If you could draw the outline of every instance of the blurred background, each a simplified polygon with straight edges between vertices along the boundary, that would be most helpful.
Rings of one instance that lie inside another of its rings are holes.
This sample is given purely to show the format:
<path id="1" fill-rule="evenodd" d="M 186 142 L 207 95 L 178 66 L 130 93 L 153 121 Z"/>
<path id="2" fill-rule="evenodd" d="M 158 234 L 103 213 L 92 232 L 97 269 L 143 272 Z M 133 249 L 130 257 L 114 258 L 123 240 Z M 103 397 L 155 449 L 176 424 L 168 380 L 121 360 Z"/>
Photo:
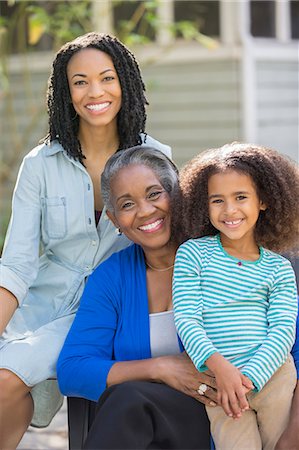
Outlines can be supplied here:
<path id="1" fill-rule="evenodd" d="M 93 30 L 115 34 L 136 54 L 147 86 L 147 96 L 149 101 L 147 131 L 155 137 L 172 146 L 174 159 L 179 166 L 201 150 L 235 140 L 248 141 L 271 146 L 297 160 L 298 156 L 298 118 L 299 0 L 248 0 L 232 1 L 228 0 L 188 1 L 165 0 L 139 1 L 97 0 L 59 1 L 11 1 L 0 1 L 0 134 L 1 138 L 0 157 L 0 249 L 9 218 L 12 191 L 21 158 L 46 134 L 47 124 L 45 93 L 51 64 L 55 51 L 65 42 L 83 33 Z"/>

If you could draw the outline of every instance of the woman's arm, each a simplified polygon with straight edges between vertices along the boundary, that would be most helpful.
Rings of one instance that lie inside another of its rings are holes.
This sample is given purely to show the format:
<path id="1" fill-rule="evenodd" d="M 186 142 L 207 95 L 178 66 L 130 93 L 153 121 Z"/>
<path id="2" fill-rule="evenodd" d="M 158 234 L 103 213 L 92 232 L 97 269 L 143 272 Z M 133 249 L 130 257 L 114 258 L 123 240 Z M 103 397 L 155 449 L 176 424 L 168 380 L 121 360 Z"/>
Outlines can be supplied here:
<path id="1" fill-rule="evenodd" d="M 4 245 L 4 248 L 0 264 L 0 313 L 1 321 L 0 330 L 1 334 L 12 316 L 17 306 L 21 304 L 27 293 L 30 286 L 36 277 L 38 269 L 40 234 L 41 206 L 40 208 L 40 186 L 38 168 L 32 165 L 31 158 L 26 157 L 22 164 L 18 176 L 13 196 L 12 207 L 12 213 Z"/>
<path id="2" fill-rule="evenodd" d="M 164 383 L 196 399 L 209 406 L 216 406 L 216 382 L 214 377 L 207 373 L 202 372 L 198 372 L 190 359 L 185 352 L 176 356 L 166 356 L 137 361 L 116 362 L 111 368 L 107 378 L 107 387 L 116 384 L 132 380 L 141 380 Z M 205 392 L 205 395 L 201 395 L 197 392 L 200 384 L 206 384 L 208 388 Z"/>
<path id="3" fill-rule="evenodd" d="M 128 341 L 125 345 L 122 338 L 122 345 L 128 346 L 125 353 L 131 354 L 135 360 L 129 361 L 127 357 L 125 361 L 118 360 L 124 355 L 123 349 L 115 362 L 115 350 L 119 355 L 119 349 L 115 349 L 115 337 L 119 332 L 119 328 L 128 328 L 129 324 L 123 323 L 122 308 L 120 293 L 126 288 L 117 281 L 117 273 L 118 269 L 107 260 L 99 266 L 89 278 L 81 302 L 79 309 L 58 360 L 57 369 L 58 382 L 61 390 L 65 395 L 81 397 L 96 401 L 100 396 L 107 386 L 131 380 L 148 380 L 156 382 L 163 382 L 193 397 L 206 403 L 216 399 L 214 377 L 198 372 L 186 354 L 136 360 L 136 348 L 129 349 L 131 344 L 134 348 L 135 333 L 128 330 Z M 200 396 L 197 391 L 202 382 L 212 387 L 206 391 L 205 396 Z"/>

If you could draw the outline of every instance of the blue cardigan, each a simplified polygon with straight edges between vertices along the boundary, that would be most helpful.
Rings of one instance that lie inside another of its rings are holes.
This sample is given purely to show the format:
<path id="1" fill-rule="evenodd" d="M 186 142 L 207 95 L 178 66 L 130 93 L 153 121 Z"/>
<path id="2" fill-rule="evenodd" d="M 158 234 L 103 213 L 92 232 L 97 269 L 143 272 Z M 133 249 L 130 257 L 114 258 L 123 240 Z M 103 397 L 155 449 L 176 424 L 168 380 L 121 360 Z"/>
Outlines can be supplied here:
<path id="1" fill-rule="evenodd" d="M 151 357 L 149 326 L 149 315 L 146 282 L 146 272 L 143 251 L 137 244 L 133 245 L 113 255 L 99 266 L 89 278 L 82 298 L 81 303 L 58 360 L 57 375 L 60 389 L 63 395 L 81 397 L 96 401 L 106 388 L 106 380 L 110 369 L 115 361 L 122 361 L 146 359 Z M 299 339 L 297 339 L 292 352 L 299 372 Z"/>

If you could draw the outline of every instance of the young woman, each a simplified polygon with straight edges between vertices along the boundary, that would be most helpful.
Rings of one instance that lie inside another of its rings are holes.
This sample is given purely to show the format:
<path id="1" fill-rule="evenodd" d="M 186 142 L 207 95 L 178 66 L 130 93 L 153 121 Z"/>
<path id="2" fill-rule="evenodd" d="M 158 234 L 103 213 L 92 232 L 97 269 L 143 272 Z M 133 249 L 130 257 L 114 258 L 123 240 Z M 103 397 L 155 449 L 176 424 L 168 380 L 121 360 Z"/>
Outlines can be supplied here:
<path id="1" fill-rule="evenodd" d="M 179 247 L 176 257 L 173 290 L 175 322 L 186 351 L 199 371 L 211 370 L 215 374 L 218 392 L 219 407 L 207 409 L 217 450 L 249 448 L 253 450 L 273 450 L 289 420 L 293 394 L 297 381 L 297 374 L 290 352 L 295 339 L 295 331 L 298 305 L 295 275 L 290 262 L 273 251 L 285 252 L 295 248 L 298 243 L 298 220 L 299 172 L 295 164 L 273 150 L 248 144 L 233 143 L 203 153 L 193 159 L 184 169 L 180 180 L 183 192 L 182 211 L 185 234 L 193 237 Z"/>
<path id="2" fill-rule="evenodd" d="M 209 426 L 202 402 L 215 405 L 215 391 L 208 386 L 215 387 L 214 379 L 197 371 L 183 350 L 175 329 L 172 308 L 172 274 L 177 243 L 171 236 L 171 207 L 178 189 L 178 177 L 176 168 L 170 160 L 158 150 L 136 147 L 113 155 L 107 163 L 102 176 L 102 195 L 107 207 L 107 213 L 117 229 L 135 243 L 112 256 L 98 267 L 89 278 L 80 306 L 59 358 L 57 370 L 59 385 L 64 395 L 84 397 L 98 402 L 97 414 L 85 444 L 86 449 L 206 449 L 210 448 Z M 205 397 L 198 393 L 199 386 L 205 386 Z"/>
<path id="3" fill-rule="evenodd" d="M 59 50 L 54 60 L 48 90 L 49 131 L 44 143 L 34 149 L 25 157 L 20 170 L 13 198 L 12 214 L 0 266 L 0 330 L 2 335 L 0 342 L 0 448 L 14 449 L 31 421 L 35 426 L 46 426 L 60 406 L 62 398 L 52 378 L 56 376 L 56 363 L 58 355 L 79 304 L 85 281 L 95 267 L 114 252 L 127 246 L 130 242 L 123 236 L 117 236 L 103 209 L 103 204 L 100 187 L 100 175 L 109 156 L 122 149 L 146 142 L 155 146 L 169 155 L 170 148 L 145 135 L 146 105 L 145 90 L 137 62 L 131 52 L 113 36 L 90 33 L 68 43 Z"/>

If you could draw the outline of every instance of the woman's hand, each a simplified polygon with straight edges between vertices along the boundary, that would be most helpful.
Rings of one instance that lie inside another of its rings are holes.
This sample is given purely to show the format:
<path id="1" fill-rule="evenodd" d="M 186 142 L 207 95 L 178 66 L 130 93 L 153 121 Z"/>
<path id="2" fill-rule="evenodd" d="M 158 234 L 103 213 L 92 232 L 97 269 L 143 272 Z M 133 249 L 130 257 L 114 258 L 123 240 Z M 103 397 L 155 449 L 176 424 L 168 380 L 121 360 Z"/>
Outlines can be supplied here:
<path id="1" fill-rule="evenodd" d="M 198 372 L 187 354 L 185 352 L 181 354 L 173 356 L 165 356 L 156 358 L 158 375 L 159 381 L 160 381 L 194 398 L 207 406 L 216 406 L 217 399 L 216 384 L 215 379 L 210 372 Z M 203 396 L 198 393 L 199 385 L 204 384 L 208 387 Z"/>

